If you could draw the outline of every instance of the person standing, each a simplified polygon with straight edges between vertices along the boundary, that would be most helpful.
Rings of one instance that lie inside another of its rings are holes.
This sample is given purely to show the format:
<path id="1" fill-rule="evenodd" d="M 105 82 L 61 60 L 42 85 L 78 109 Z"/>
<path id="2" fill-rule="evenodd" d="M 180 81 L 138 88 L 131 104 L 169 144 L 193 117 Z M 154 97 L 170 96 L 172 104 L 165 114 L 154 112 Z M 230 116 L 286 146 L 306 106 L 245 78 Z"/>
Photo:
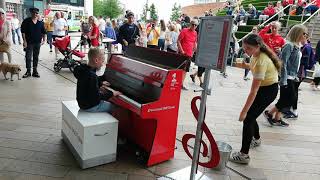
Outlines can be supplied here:
<path id="1" fill-rule="evenodd" d="M 20 23 L 18 19 L 17 18 L 15 13 L 13 13 L 13 16 L 11 21 L 12 33 L 12 39 L 14 44 L 16 44 L 15 38 L 15 34 L 17 34 L 19 44 L 21 44 L 21 36 L 20 27 Z"/>
<path id="2" fill-rule="evenodd" d="M 135 45 L 135 39 L 139 37 L 139 28 L 134 23 L 134 14 L 131 12 L 129 12 L 126 14 L 127 22 L 120 27 L 119 32 L 119 43 L 123 44 L 122 45 L 123 50 L 125 51 L 129 45 Z"/>
<path id="3" fill-rule="evenodd" d="M 243 48 L 245 53 L 252 57 L 250 64 L 244 62 L 240 63 L 236 63 L 236 67 L 246 68 L 250 68 L 252 72 L 253 76 L 253 80 L 250 92 L 240 114 L 239 119 L 240 122 L 243 122 L 242 141 L 241 151 L 235 152 L 230 156 L 229 160 L 236 163 L 244 164 L 248 164 L 250 160 L 249 153 L 249 149 L 259 146 L 261 142 L 258 123 L 256 119 L 260 116 L 267 107 L 274 101 L 277 96 L 278 90 L 278 74 L 281 68 L 281 64 L 280 60 L 276 54 L 267 46 L 265 44 L 260 36 L 256 34 L 249 34 L 243 41 Z"/>
<path id="4" fill-rule="evenodd" d="M 99 27 L 100 32 L 102 32 L 105 36 L 106 22 L 103 18 L 104 17 L 100 16 L 99 17 L 98 21 Z"/>
<path id="5" fill-rule="evenodd" d="M 160 35 L 160 32 L 158 27 L 157 26 L 157 20 L 155 20 L 149 24 L 151 24 L 151 26 L 147 28 L 148 45 L 147 46 L 148 48 L 152 48 L 159 49 L 158 43 Z"/>
<path id="6" fill-rule="evenodd" d="M 188 28 L 184 28 L 179 35 L 177 43 L 178 49 L 180 54 L 187 56 L 188 58 L 186 65 L 185 71 L 188 72 L 189 72 L 191 61 L 194 52 L 196 51 L 197 47 L 197 34 L 196 29 L 198 25 L 198 21 L 197 19 L 193 19 L 190 23 L 190 27 Z M 183 85 L 183 89 L 185 90 L 189 89 L 187 87 Z M 185 76 L 185 75 L 184 75 L 183 80 L 184 82 Z"/>
<path id="7" fill-rule="evenodd" d="M 66 20 L 61 16 L 61 12 L 57 11 L 55 15 L 55 19 L 52 21 L 51 25 L 53 25 L 53 31 L 52 36 L 54 42 L 56 38 L 61 38 L 66 36 L 66 31 L 68 28 L 68 26 Z M 56 59 L 58 59 L 58 55 L 59 51 L 57 47 L 55 47 L 55 53 Z"/>
<path id="8" fill-rule="evenodd" d="M 25 56 L 26 62 L 26 66 L 27 70 L 25 74 L 24 73 L 23 78 L 27 78 L 31 76 L 31 60 L 33 63 L 33 69 L 32 76 L 35 77 L 40 78 L 40 76 L 37 70 L 38 62 L 39 58 L 40 48 L 44 43 L 46 38 L 45 34 L 46 34 L 44 26 L 44 23 L 38 20 L 38 16 L 39 10 L 38 8 L 30 8 L 29 10 L 31 14 L 31 17 L 27 18 L 22 22 L 21 29 L 23 40 L 23 46 L 26 52 Z M 33 59 L 31 59 L 31 56 L 33 56 Z"/>
<path id="9" fill-rule="evenodd" d="M 278 32 L 281 27 L 281 23 L 277 21 L 273 21 L 267 26 L 259 32 L 260 37 L 261 36 L 267 46 L 268 45 L 276 54 L 280 55 L 281 50 L 284 45 L 285 45 L 285 41 L 284 39 Z M 271 32 L 269 35 L 268 31 L 271 30 Z"/>
<path id="10" fill-rule="evenodd" d="M 95 16 L 90 16 L 89 19 L 89 23 L 91 26 L 91 31 L 89 33 L 88 38 L 90 39 L 91 43 L 92 46 L 94 47 L 98 47 L 99 45 L 99 39 L 100 35 L 99 26 L 98 28 L 99 23 L 97 19 L 97 18 L 93 17 Z"/>
<path id="11" fill-rule="evenodd" d="M 167 30 L 164 20 L 160 20 L 160 34 L 158 42 L 158 45 L 159 49 L 163 51 L 165 47 L 165 34 Z"/>
<path id="12" fill-rule="evenodd" d="M 6 13 L 1 7 L 0 10 L 0 50 L 1 48 L 0 55 L 0 61 L 1 63 L 4 62 L 4 58 L 3 53 L 7 53 L 8 58 L 8 62 L 11 63 L 12 60 L 11 55 L 11 46 L 12 42 L 11 31 L 11 27 L 10 22 L 6 20 Z"/>

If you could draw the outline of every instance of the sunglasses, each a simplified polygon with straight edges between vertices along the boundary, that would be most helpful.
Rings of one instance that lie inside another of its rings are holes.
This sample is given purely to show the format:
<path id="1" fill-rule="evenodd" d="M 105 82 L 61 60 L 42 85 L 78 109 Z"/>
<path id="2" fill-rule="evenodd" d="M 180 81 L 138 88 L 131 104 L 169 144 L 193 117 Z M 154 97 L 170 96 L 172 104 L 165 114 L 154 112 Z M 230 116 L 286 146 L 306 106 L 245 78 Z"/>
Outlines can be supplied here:
<path id="1" fill-rule="evenodd" d="M 190 24 L 193 26 L 197 26 L 197 24 Z"/>
<path id="2" fill-rule="evenodd" d="M 308 37 L 309 35 L 309 34 L 304 32 L 303 35 Z"/>

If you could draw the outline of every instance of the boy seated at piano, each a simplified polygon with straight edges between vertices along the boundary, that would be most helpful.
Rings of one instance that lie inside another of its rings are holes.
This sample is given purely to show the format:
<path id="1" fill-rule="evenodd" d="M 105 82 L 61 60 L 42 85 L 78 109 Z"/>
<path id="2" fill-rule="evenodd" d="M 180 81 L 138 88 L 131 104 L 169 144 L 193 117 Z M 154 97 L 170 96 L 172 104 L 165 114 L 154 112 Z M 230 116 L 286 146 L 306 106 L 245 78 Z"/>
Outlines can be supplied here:
<path id="1" fill-rule="evenodd" d="M 103 76 L 97 76 L 96 71 L 101 69 L 104 64 L 105 59 L 104 56 L 104 52 L 98 48 L 91 48 L 88 53 L 88 58 L 89 60 L 88 64 L 83 64 L 79 65 L 74 68 L 74 75 L 77 79 L 77 85 L 76 98 L 80 109 L 84 110 L 88 112 L 108 112 L 110 113 L 113 109 L 114 105 L 111 104 L 108 100 L 109 98 L 120 95 L 122 92 L 112 90 L 107 87 L 111 84 L 105 81 Z"/>

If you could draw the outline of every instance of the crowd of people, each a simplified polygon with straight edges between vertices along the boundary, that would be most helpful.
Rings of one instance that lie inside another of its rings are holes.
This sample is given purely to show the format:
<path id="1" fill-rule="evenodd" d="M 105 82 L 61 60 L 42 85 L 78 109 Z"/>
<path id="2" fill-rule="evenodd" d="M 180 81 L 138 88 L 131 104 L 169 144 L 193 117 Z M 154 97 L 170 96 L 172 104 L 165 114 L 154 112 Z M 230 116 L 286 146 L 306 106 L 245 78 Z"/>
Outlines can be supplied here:
<path id="1" fill-rule="evenodd" d="M 253 79 L 250 92 L 239 116 L 239 121 L 243 122 L 242 146 L 240 151 L 232 154 L 230 161 L 246 164 L 250 162 L 249 149 L 259 146 L 261 142 L 257 117 L 263 113 L 270 126 L 279 126 L 286 127 L 290 125 L 282 118 L 289 119 L 298 118 L 298 90 L 301 83 L 305 78 L 308 70 L 314 69 L 314 82 L 312 83 L 314 90 L 319 90 L 320 76 L 320 40 L 314 52 L 309 40 L 308 29 L 303 25 L 298 24 L 291 27 L 286 37 L 282 37 L 279 33 L 281 22 L 273 21 L 260 30 L 258 26 L 253 27 L 252 31 L 242 42 L 242 47 L 239 46 L 238 56 L 245 61 L 237 62 L 236 66 L 246 69 L 244 79 L 248 81 L 248 71 L 252 72 Z M 110 111 L 112 108 L 111 104 L 106 102 L 110 97 L 120 95 L 120 92 L 110 92 L 107 88 L 107 82 L 99 82 L 101 87 L 97 87 L 98 77 L 92 71 L 101 67 L 104 60 L 104 53 L 98 48 L 101 44 L 101 35 L 115 40 L 114 44 L 121 44 L 124 52 L 131 46 L 139 46 L 156 49 L 173 53 L 178 53 L 186 56 L 187 64 L 185 71 L 189 72 L 190 64 L 194 59 L 197 48 L 197 43 L 199 28 L 199 21 L 198 17 L 191 18 L 184 13 L 176 22 L 166 22 L 162 20 L 153 19 L 146 22 L 135 20 L 134 12 L 126 11 L 125 19 L 121 24 L 119 21 L 108 18 L 90 16 L 87 20 L 83 20 L 81 24 L 81 35 L 82 45 L 92 47 L 89 52 L 89 64 L 76 67 L 74 73 L 78 80 L 78 102 L 80 107 L 91 112 L 102 111 Z M 19 22 L 15 18 L 10 22 L 6 20 L 4 10 L 0 8 L 0 48 L 2 53 L 7 48 L 9 62 L 11 62 L 10 46 L 12 41 L 16 43 L 14 36 L 18 35 L 18 44 L 23 43 L 23 47 L 26 53 L 26 72 L 22 78 L 35 77 L 40 77 L 37 69 L 39 52 L 41 45 L 47 42 L 52 52 L 52 41 L 67 35 L 68 31 L 68 24 L 61 13 L 57 12 L 54 18 L 43 22 L 39 15 L 39 10 L 35 8 L 30 8 L 31 17 L 25 19 L 21 25 L 22 37 L 19 37 L 20 31 Z M 249 4 L 249 11 L 246 12 L 239 1 L 235 5 L 228 1 L 228 15 L 235 15 L 235 22 L 246 21 L 252 18 L 259 18 L 262 22 L 279 11 L 283 11 L 283 5 L 295 3 L 290 0 L 286 0 L 275 5 L 269 3 L 265 10 L 259 13 L 253 5 Z M 197 72 L 190 74 L 191 81 L 195 82 L 195 77 L 199 78 L 200 86 L 202 86 L 202 75 L 205 69 L 199 66 Z M 280 91 L 280 97 L 274 107 L 265 110 L 277 97 L 278 91 Z M 213 16 L 209 12 L 205 12 L 204 16 Z M 298 3 L 304 4 L 308 2 L 300 1 Z M 90 91 L 91 95 L 83 94 Z M 92 79 L 82 78 L 88 76 Z M 0 57 L 1 63 L 4 57 Z M 188 90 L 186 86 L 182 88 Z"/>
<path id="2" fill-rule="evenodd" d="M 249 19 L 258 19 L 260 24 L 264 22 L 269 18 L 270 18 L 276 14 L 278 15 L 273 19 L 282 19 L 286 15 L 301 15 L 310 16 L 318 10 L 320 6 L 320 1 L 305 0 L 299 0 L 295 2 L 294 0 L 285 0 L 281 1 L 277 1 L 276 3 L 270 2 L 268 4 L 262 11 L 257 10 L 252 4 L 248 4 L 247 12 L 242 4 L 241 6 L 241 1 L 228 1 L 225 8 L 226 10 L 226 15 L 230 15 L 233 16 L 238 25 L 246 25 Z M 290 7 L 286 6 L 290 5 Z"/>

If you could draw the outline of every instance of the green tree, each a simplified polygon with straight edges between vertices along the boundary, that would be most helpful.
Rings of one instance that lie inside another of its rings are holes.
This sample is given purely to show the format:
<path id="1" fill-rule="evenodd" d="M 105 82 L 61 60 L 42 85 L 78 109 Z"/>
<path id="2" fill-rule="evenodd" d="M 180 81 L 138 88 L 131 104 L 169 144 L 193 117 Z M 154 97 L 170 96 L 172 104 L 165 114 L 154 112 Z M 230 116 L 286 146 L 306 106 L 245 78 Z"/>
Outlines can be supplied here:
<path id="1" fill-rule="evenodd" d="M 116 18 L 123 13 L 123 9 L 118 5 L 120 4 L 119 0 L 94 0 L 93 3 L 93 10 L 94 16 L 107 16 L 111 18 L 111 19 Z"/>
<path id="2" fill-rule="evenodd" d="M 157 20 L 158 18 L 158 16 L 156 10 L 155 5 L 152 3 L 149 9 L 150 13 L 150 18 L 153 20 Z"/>
<path id="3" fill-rule="evenodd" d="M 174 3 L 174 5 L 172 9 L 171 19 L 170 17 L 171 21 L 175 21 L 180 18 L 181 14 L 181 5 L 178 6 L 177 3 Z"/>
<path id="4" fill-rule="evenodd" d="M 146 3 L 143 8 L 143 12 L 141 16 L 141 18 L 145 23 L 147 20 L 147 11 L 149 11 L 149 8 L 147 3 Z"/>

